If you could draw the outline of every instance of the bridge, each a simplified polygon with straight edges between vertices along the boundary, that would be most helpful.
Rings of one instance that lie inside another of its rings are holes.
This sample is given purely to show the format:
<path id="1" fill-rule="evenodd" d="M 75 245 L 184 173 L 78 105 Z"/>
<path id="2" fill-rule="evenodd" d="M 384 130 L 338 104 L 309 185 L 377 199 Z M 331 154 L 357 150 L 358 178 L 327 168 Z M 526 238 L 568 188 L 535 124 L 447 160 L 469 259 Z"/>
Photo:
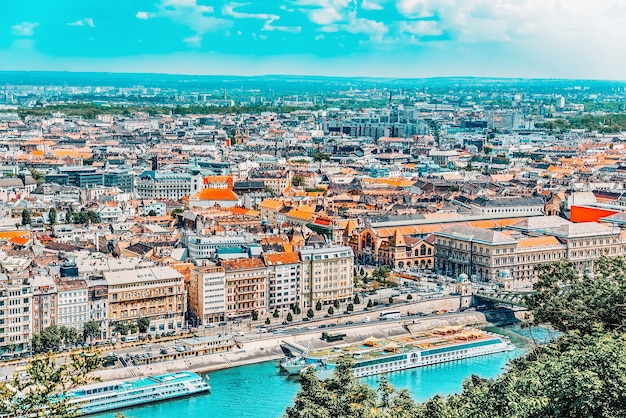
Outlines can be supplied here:
<path id="1" fill-rule="evenodd" d="M 494 290 L 474 290 L 473 297 L 481 299 L 494 303 L 528 308 L 524 302 L 524 297 L 536 293 L 533 291 L 520 291 L 518 290 L 514 291 Z"/>

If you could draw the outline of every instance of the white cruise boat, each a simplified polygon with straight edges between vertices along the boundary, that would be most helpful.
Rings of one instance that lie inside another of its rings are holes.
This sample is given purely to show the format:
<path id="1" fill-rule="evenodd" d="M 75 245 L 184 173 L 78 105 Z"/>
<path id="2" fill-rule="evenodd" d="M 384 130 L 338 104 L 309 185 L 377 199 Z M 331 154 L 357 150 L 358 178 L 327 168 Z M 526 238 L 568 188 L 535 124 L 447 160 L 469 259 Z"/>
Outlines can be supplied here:
<path id="1" fill-rule="evenodd" d="M 330 378 L 338 360 L 342 355 L 350 355 L 353 360 L 353 370 L 355 377 L 363 377 L 441 363 L 513 350 L 513 346 L 507 337 L 478 330 L 472 330 L 459 327 L 447 327 L 416 335 L 380 339 L 371 337 L 361 343 L 332 348 L 309 351 L 295 361 L 288 363 L 289 368 L 282 366 L 293 375 L 298 367 L 300 372 L 307 367 L 313 367 L 320 378 Z"/>
<path id="2" fill-rule="evenodd" d="M 186 372 L 175 373 L 139 378 L 134 380 L 101 382 L 83 386 L 74 390 L 67 395 L 70 399 L 70 403 L 78 405 L 78 415 L 85 415 L 103 412 L 154 402 L 202 393 L 210 391 L 210 387 L 206 380 L 196 373 Z"/>

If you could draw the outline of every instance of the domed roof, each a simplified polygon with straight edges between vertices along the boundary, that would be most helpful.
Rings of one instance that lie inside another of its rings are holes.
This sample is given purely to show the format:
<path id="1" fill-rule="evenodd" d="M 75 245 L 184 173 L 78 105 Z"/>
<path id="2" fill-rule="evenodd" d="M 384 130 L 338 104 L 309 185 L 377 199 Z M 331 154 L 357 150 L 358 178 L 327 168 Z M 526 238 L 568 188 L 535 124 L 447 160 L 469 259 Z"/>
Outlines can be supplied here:
<path id="1" fill-rule="evenodd" d="M 469 278 L 467 274 L 463 273 L 458 276 L 458 282 L 464 282 L 469 280 Z"/>

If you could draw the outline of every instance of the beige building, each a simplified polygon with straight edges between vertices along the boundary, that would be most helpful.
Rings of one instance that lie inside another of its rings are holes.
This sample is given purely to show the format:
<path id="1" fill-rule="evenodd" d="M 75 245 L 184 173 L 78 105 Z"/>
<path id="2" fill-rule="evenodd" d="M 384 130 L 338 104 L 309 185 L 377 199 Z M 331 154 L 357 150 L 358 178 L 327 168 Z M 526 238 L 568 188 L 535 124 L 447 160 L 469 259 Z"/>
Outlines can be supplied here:
<path id="1" fill-rule="evenodd" d="M 57 291 L 56 284 L 51 276 L 35 276 L 32 280 L 32 290 L 33 294 L 32 315 L 33 333 L 41 333 L 42 330 L 52 325 L 56 325 L 57 321 Z"/>
<path id="2" fill-rule="evenodd" d="M 4 274 L 0 274 L 0 352 L 4 354 L 8 352 L 15 351 L 20 352 L 28 350 L 32 334 L 31 319 L 31 299 L 32 295 L 30 285 L 26 283 L 20 278 L 11 278 Z"/>
<path id="3" fill-rule="evenodd" d="M 197 325 L 205 325 L 211 323 L 224 321 L 226 310 L 225 287 L 225 273 L 224 268 L 213 263 L 206 261 L 203 266 L 195 267 L 192 271 L 189 286 L 189 309 L 191 317 L 195 319 Z"/>
<path id="4" fill-rule="evenodd" d="M 324 304 L 331 303 L 335 300 L 346 301 L 353 297 L 353 279 L 354 257 L 352 249 L 346 246 L 332 246 L 328 247 L 316 246 L 308 246 L 301 249 L 302 271 L 302 292 L 303 308 L 314 306 L 319 300 Z"/>
<path id="5" fill-rule="evenodd" d="M 225 272 L 226 295 L 226 318 L 231 319 L 247 317 L 251 316 L 253 311 L 256 311 L 260 316 L 264 316 L 267 311 L 267 270 L 265 265 L 261 258 L 256 257 L 245 259 L 222 260 L 222 264 Z"/>
<path id="6" fill-rule="evenodd" d="M 263 255 L 263 259 L 267 267 L 268 281 L 268 310 L 272 311 L 275 309 L 282 310 L 286 310 L 299 303 L 300 297 L 301 271 L 302 267 L 300 259 L 300 255 L 296 252 L 285 252 L 281 253 L 269 253 Z"/>
<path id="7" fill-rule="evenodd" d="M 109 309 L 109 318 L 112 329 L 118 322 L 131 323 L 143 317 L 150 320 L 149 333 L 159 333 L 182 329 L 184 325 L 187 298 L 184 285 L 184 276 L 170 267 L 150 267 L 132 270 L 105 272 L 104 277 L 108 285 Z"/>

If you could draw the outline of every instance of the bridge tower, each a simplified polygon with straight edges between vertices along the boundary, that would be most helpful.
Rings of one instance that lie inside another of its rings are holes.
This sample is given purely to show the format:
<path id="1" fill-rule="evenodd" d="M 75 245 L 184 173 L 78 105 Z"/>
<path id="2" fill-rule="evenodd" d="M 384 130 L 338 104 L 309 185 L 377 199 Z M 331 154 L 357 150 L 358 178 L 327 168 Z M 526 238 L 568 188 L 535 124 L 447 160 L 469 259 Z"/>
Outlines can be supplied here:
<path id="1" fill-rule="evenodd" d="M 460 308 L 467 308 L 471 306 L 473 297 L 472 292 L 472 288 L 470 280 L 466 274 L 463 273 L 458 276 L 457 282 L 455 285 L 455 292 L 460 295 Z"/>
<path id="2" fill-rule="evenodd" d="M 504 270 L 500 272 L 498 279 L 498 283 L 502 290 L 509 291 L 513 290 L 513 278 L 510 271 L 508 270 Z"/>

